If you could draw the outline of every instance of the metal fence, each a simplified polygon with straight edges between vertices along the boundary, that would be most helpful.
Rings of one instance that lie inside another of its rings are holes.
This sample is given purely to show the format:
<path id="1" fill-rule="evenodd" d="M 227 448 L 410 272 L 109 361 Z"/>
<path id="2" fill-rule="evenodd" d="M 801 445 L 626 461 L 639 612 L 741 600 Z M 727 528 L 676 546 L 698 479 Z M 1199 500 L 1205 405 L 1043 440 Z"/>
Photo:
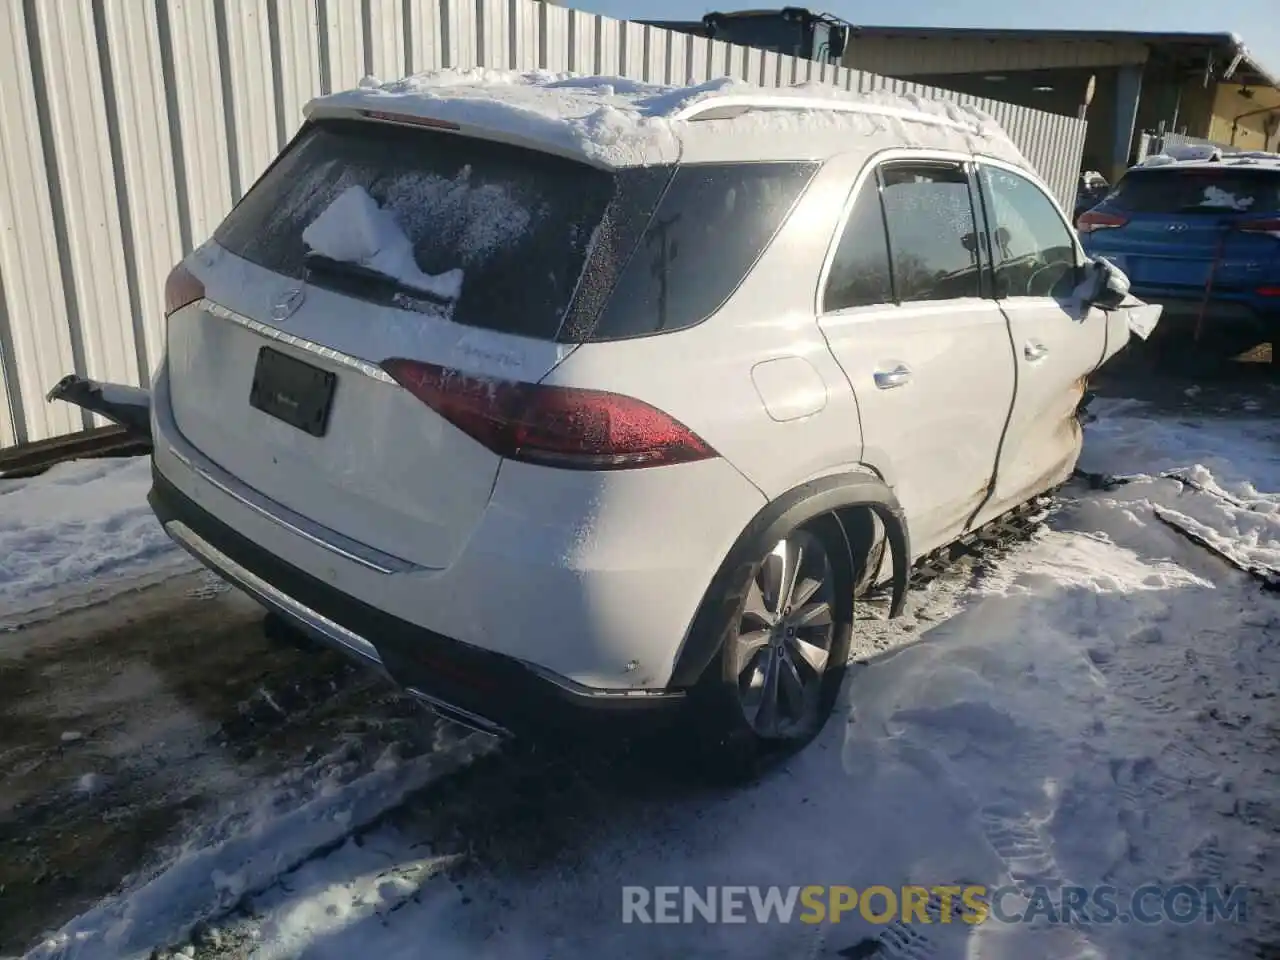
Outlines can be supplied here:
<path id="1" fill-rule="evenodd" d="M 547 68 L 679 84 L 730 75 L 772 87 L 816 79 L 854 90 L 889 89 L 973 104 L 993 114 L 1070 209 L 1086 130 L 1083 121 L 527 0 L 4 0 L 0 5 L 0 447 L 75 432 L 95 423 L 67 404 L 45 404 L 43 392 L 67 372 L 145 385 L 162 352 L 162 283 L 170 267 L 207 236 L 297 128 L 309 97 L 356 85 L 368 73 L 386 79 L 440 67 Z"/>
<path id="2" fill-rule="evenodd" d="M 1168 132 L 1161 134 L 1155 134 L 1150 149 L 1150 154 L 1159 153 L 1169 147 L 1196 146 L 1217 148 L 1224 154 L 1229 154 L 1243 152 L 1244 148 L 1207 139 L 1174 133 Z"/>

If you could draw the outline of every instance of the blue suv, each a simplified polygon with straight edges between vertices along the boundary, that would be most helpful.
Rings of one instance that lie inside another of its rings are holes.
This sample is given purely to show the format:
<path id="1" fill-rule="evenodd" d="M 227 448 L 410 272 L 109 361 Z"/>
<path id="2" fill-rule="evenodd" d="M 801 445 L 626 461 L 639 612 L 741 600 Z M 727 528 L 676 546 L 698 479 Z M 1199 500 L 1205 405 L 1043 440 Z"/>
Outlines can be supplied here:
<path id="1" fill-rule="evenodd" d="M 1101 203 L 1080 215 L 1076 223 L 1086 253 L 1110 259 L 1128 275 L 1134 294 L 1145 301 L 1163 304 L 1162 325 L 1174 326 L 1181 320 L 1203 325 L 1246 324 L 1273 342 L 1280 334 L 1280 155 L 1233 155 L 1213 160 L 1179 161 L 1130 168 Z"/>

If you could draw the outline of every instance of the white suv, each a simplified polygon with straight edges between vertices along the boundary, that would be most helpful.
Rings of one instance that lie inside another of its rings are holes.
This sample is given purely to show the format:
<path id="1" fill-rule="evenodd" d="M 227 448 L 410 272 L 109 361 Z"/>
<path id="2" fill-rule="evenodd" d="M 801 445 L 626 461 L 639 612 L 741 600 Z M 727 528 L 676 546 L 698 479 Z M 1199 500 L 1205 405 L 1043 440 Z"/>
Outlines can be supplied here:
<path id="1" fill-rule="evenodd" d="M 833 707 L 850 646 L 855 595 L 887 540 L 894 613 L 899 612 L 911 561 L 1066 479 L 1079 456 L 1082 379 L 1128 340 L 1127 311 L 1117 309 L 1123 278 L 1088 263 L 1062 210 L 1001 131 L 982 115 L 940 103 L 803 88 L 765 90 L 726 81 L 685 89 L 656 88 L 621 79 L 442 73 L 316 99 L 300 132 L 214 233 L 167 281 L 167 359 L 152 385 L 153 508 L 171 536 L 206 564 L 308 633 L 372 663 L 445 715 L 486 731 L 586 736 L 664 717 L 740 759 L 782 752 L 812 739 Z"/>

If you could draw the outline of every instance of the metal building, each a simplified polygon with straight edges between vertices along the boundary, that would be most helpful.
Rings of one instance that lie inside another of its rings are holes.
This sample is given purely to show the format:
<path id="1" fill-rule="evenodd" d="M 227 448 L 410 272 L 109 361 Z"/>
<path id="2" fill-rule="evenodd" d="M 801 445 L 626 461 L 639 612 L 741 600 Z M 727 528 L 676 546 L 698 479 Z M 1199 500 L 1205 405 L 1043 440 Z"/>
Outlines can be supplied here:
<path id="1" fill-rule="evenodd" d="M 782 9 L 713 13 L 698 21 L 662 22 L 663 27 L 734 42 L 746 42 L 817 60 L 828 60 L 836 50 L 843 66 L 1089 120 L 1083 166 L 1116 178 L 1134 157 L 1140 132 L 1173 133 L 1231 144 L 1248 149 L 1274 149 L 1280 142 L 1280 93 L 1276 79 L 1257 62 L 1237 35 L 1158 32 L 1046 31 L 859 26 L 790 6 Z"/>

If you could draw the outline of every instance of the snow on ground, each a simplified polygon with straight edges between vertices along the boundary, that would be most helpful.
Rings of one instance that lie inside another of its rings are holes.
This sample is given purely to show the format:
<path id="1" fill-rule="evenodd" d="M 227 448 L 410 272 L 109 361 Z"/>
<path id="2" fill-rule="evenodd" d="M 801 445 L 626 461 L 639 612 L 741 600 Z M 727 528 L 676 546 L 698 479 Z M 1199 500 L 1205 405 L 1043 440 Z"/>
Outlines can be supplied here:
<path id="1" fill-rule="evenodd" d="M 511 827 L 479 817 L 461 841 L 412 809 L 354 837 L 333 823 L 346 811 L 352 824 L 367 819 L 367 789 L 352 786 L 326 797 L 298 843 L 288 814 L 225 830 L 218 844 L 190 849 L 168 872 L 75 920 L 32 957 L 142 957 L 245 892 L 222 937 L 204 934 L 184 955 L 203 957 L 407 958 L 774 957 L 872 956 L 908 960 L 1228 957 L 1279 940 L 1280 601 L 1155 519 L 1156 508 L 1176 513 L 1258 563 L 1275 560 L 1280 542 L 1280 426 L 1268 420 L 1181 420 L 1131 402 L 1099 401 L 1081 466 L 1110 474 L 1178 472 L 1204 489 L 1167 479 L 1141 479 L 1102 493 L 1076 488 L 1045 531 L 995 565 L 913 595 L 906 618 L 891 623 L 864 621 L 858 635 L 865 659 L 853 668 L 836 715 L 813 746 L 752 788 L 714 793 L 656 789 L 641 797 L 626 786 L 596 805 L 558 798 L 544 803 L 518 832 L 556 836 L 559 849 L 534 863 L 480 853 L 487 833 L 509 838 Z M 1250 901 L 1245 924 L 870 924 L 856 915 L 837 924 L 622 924 L 622 886 L 979 884 L 1019 888 L 1112 885 L 1124 894 L 1151 883 L 1244 886 Z M 422 783 L 430 758 L 407 764 L 376 792 L 385 799 Z M 468 804 L 483 811 L 500 789 L 476 789 Z"/>
<path id="2" fill-rule="evenodd" d="M 338 752 L 290 775 L 260 786 L 220 818 L 197 831 L 162 870 L 148 877 L 125 897 L 109 898 L 36 946 L 29 957 L 121 957 L 149 955 L 153 946 L 181 940 L 196 922 L 225 913 L 242 898 L 270 887 L 277 878 L 376 819 L 433 780 L 489 749 L 487 740 L 474 735 L 460 740 L 450 735 L 437 752 L 402 759 L 389 749 L 368 772 L 351 779 L 350 772 L 361 765 Z"/>
<path id="3" fill-rule="evenodd" d="M 168 540 L 145 501 L 151 478 L 148 458 L 83 460 L 59 465 L 36 479 L 0 481 L 0 629 L 37 619 L 73 599 L 79 604 L 101 600 L 122 589 L 138 585 L 140 579 L 166 575 L 190 568 L 194 564 Z"/>

